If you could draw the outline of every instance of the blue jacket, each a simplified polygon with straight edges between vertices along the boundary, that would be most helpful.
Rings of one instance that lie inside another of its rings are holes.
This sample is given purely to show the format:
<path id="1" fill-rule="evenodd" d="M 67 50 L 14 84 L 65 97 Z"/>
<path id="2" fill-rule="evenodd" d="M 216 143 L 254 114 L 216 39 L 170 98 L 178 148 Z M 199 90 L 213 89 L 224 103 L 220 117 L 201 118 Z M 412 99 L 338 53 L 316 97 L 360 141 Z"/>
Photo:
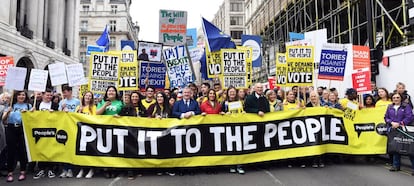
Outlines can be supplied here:
<path id="1" fill-rule="evenodd" d="M 385 115 L 384 119 L 387 125 L 387 127 L 390 127 L 391 126 L 391 122 L 397 122 L 404 125 L 408 125 L 412 122 L 414 118 L 411 106 L 405 103 L 402 103 L 398 109 L 397 112 L 394 108 L 394 104 L 392 104 L 388 105 Z"/>
<path id="2" fill-rule="evenodd" d="M 173 117 L 180 118 L 181 114 L 185 113 L 189 111 L 193 111 L 195 115 L 197 115 L 201 114 L 201 111 L 197 101 L 190 99 L 190 103 L 188 107 L 186 104 L 185 105 L 183 98 L 182 100 L 175 102 L 173 107 L 172 114 Z"/>

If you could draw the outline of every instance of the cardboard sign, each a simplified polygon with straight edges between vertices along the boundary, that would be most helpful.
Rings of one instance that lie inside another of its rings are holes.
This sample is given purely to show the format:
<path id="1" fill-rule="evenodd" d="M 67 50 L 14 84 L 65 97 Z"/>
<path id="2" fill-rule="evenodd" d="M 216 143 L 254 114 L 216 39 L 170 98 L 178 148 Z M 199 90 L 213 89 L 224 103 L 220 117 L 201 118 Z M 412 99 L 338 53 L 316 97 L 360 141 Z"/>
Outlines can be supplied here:
<path id="1" fill-rule="evenodd" d="M 66 68 L 64 63 L 63 62 L 59 62 L 59 63 L 50 64 L 48 65 L 49 73 L 51 81 L 52 86 L 55 86 L 64 84 L 68 83 L 67 77 L 66 74 Z M 82 71 L 83 73 L 83 69 L 82 67 Z"/>
<path id="2" fill-rule="evenodd" d="M 230 49 L 221 49 L 222 64 L 223 70 L 223 87 L 228 87 L 233 86 L 237 88 L 247 88 L 248 86 L 247 75 L 247 64 L 246 60 L 247 58 L 247 54 L 246 50 Z"/>
<path id="3" fill-rule="evenodd" d="M 352 75 L 353 88 L 357 90 L 358 93 L 371 93 L 371 83 L 370 76 L 371 74 L 369 68 L 365 68 L 361 69 L 355 70 L 353 74 Z"/>
<path id="4" fill-rule="evenodd" d="M 287 86 L 313 86 L 314 70 L 314 47 L 310 46 L 288 46 L 286 50 L 287 73 Z"/>
<path id="5" fill-rule="evenodd" d="M 185 44 L 186 43 L 187 21 L 187 12 L 185 11 L 167 10 L 160 10 L 159 15 L 159 42 L 163 43 L 165 45 L 173 46 Z"/>
<path id="6" fill-rule="evenodd" d="M 81 63 L 77 63 L 79 64 L 74 64 L 66 65 L 66 71 L 68 79 L 68 85 L 71 87 L 80 85 L 84 85 L 88 83 L 86 78 L 85 77 L 83 66 Z"/>
<path id="7" fill-rule="evenodd" d="M 166 66 L 167 68 L 167 72 L 171 87 L 184 87 L 191 83 L 195 81 L 195 76 L 193 72 L 193 69 L 190 57 L 189 56 L 186 48 L 184 45 L 180 45 L 175 47 L 164 50 L 163 49 L 163 54 L 165 61 Z"/>
<path id="8" fill-rule="evenodd" d="M 27 68 L 19 67 L 9 67 L 8 69 L 4 88 L 10 90 L 16 90 L 23 91 L 24 89 L 25 82 L 27 73 Z"/>
<path id="9" fill-rule="evenodd" d="M 131 51 L 122 51 L 121 55 L 121 59 L 119 71 L 119 82 L 118 80 L 119 86 L 119 90 L 123 91 L 124 90 L 138 90 L 138 65 L 136 58 L 137 54 L 136 51 L 129 50 Z"/>
<path id="10" fill-rule="evenodd" d="M 108 86 L 113 86 L 117 87 L 117 85 L 119 74 L 119 65 L 121 57 L 119 53 L 115 54 L 105 53 L 92 53 L 90 59 L 90 67 L 89 86 L 92 92 L 101 93 L 105 93 Z"/>
<path id="11" fill-rule="evenodd" d="M 337 80 L 342 81 L 344 77 L 348 51 L 347 50 L 346 45 L 330 43 L 328 44 L 324 44 L 322 48 L 320 59 L 318 74 L 318 79 L 335 80 Z"/>
<path id="12" fill-rule="evenodd" d="M 5 56 L 7 57 L 0 57 L 0 86 L 4 86 L 5 84 L 7 73 L 8 68 L 14 66 L 14 61 L 13 57 L 9 56 Z"/>
<path id="13" fill-rule="evenodd" d="M 276 85 L 279 86 L 286 86 L 287 80 L 287 68 L 286 57 L 285 53 L 276 53 Z"/>
<path id="14" fill-rule="evenodd" d="M 144 41 L 139 41 L 138 46 L 138 60 L 156 62 L 161 62 L 163 45 L 162 43 L 156 43 Z"/>
<path id="15" fill-rule="evenodd" d="M 166 69 L 165 65 L 161 63 L 162 64 L 155 63 L 141 62 L 140 67 L 139 85 L 141 89 L 143 89 L 147 86 L 154 87 L 152 88 L 159 89 L 164 89 L 166 83 L 165 80 L 166 73 Z M 148 83 L 146 84 L 146 78 Z"/>
<path id="16" fill-rule="evenodd" d="M 36 69 L 31 69 L 30 78 L 28 88 L 28 90 L 41 92 L 45 91 L 46 87 L 47 80 L 48 76 L 48 71 L 44 70 Z"/>
<path id="17" fill-rule="evenodd" d="M 209 52 L 207 48 L 206 49 L 206 54 L 207 72 L 207 77 L 210 78 L 216 78 L 216 76 L 221 77 L 222 74 L 221 53 L 220 51 L 214 52 Z"/>

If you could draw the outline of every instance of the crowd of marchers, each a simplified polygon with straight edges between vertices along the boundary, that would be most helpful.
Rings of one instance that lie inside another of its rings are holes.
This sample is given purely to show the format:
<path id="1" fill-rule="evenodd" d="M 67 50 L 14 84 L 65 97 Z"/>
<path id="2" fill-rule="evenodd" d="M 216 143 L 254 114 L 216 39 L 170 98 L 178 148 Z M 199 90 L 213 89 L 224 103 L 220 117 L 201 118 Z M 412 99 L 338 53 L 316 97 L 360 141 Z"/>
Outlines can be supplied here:
<path id="1" fill-rule="evenodd" d="M 300 87 L 264 89 L 262 84 L 257 83 L 250 88 L 243 89 L 232 87 L 222 87 L 220 83 L 205 82 L 198 86 L 192 83 L 183 88 L 166 89 L 157 91 L 152 87 L 148 86 L 142 91 L 120 92 L 113 86 L 107 87 L 105 94 L 101 96 L 90 91 L 82 94 L 79 99 L 72 95 L 72 87 L 63 84 L 61 94 L 48 89 L 43 92 L 36 92 L 30 97 L 26 91 L 14 91 L 12 95 L 6 92 L 0 94 L 0 111 L 2 118 L 2 128 L 5 134 L 5 149 L 0 144 L 0 169 L 7 171 L 5 174 L 7 182 L 12 182 L 16 179 L 20 181 L 26 180 L 26 170 L 34 170 L 33 179 L 39 179 L 44 177 L 77 178 L 92 178 L 96 171 L 102 172 L 105 177 L 110 178 L 125 172 L 129 180 L 141 175 L 138 169 L 123 170 L 108 168 L 79 167 L 74 165 L 49 162 L 32 162 L 28 163 L 23 130 L 21 113 L 35 111 L 49 111 L 51 114 L 58 111 L 75 112 L 91 115 L 112 115 L 116 117 L 132 117 L 171 118 L 187 119 L 197 115 L 246 113 L 254 113 L 262 117 L 269 112 L 276 112 L 288 110 L 303 109 L 310 107 L 326 107 L 344 110 L 352 103 L 359 109 L 378 107 L 387 107 L 384 119 L 389 131 L 412 123 L 414 119 L 411 98 L 407 92 L 405 86 L 402 82 L 397 83 L 394 91 L 390 92 L 385 88 L 378 88 L 374 85 L 372 93 L 359 96 L 354 88 L 348 88 L 342 97 L 335 88 L 319 87 Z M 294 166 L 320 168 L 325 167 L 326 155 L 288 160 L 287 166 Z M 401 154 L 388 154 L 392 165 L 390 171 L 399 171 L 401 164 Z M 193 174 L 193 171 L 186 169 L 170 169 L 166 172 L 156 171 L 158 175 L 167 174 L 171 176 L 187 174 Z M 231 173 L 245 174 L 245 169 L 240 165 L 229 167 Z M 210 168 L 205 170 L 210 173 L 215 173 L 214 169 Z M 414 166 L 414 157 L 409 158 Z M 19 171 L 15 170 L 19 161 Z"/>

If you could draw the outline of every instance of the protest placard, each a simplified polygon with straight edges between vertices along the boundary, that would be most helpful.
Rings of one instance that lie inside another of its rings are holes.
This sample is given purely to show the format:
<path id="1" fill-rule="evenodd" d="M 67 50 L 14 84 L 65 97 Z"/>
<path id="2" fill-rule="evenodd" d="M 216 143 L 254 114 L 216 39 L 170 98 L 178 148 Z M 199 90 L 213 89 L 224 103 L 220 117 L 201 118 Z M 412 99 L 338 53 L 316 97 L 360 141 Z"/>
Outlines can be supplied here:
<path id="1" fill-rule="evenodd" d="M 207 76 L 208 78 L 212 78 L 221 77 L 222 75 L 221 57 L 221 53 L 220 51 L 214 52 L 209 52 L 207 48 L 206 49 L 206 56 L 207 72 Z"/>
<path id="2" fill-rule="evenodd" d="M 254 56 L 253 48 L 248 46 L 237 46 L 238 51 L 239 50 L 242 50 L 246 52 L 246 70 L 247 86 L 251 85 L 252 83 L 253 64 L 253 60 Z"/>
<path id="3" fill-rule="evenodd" d="M 14 66 L 14 62 L 13 57 L 9 56 L 5 56 L 7 57 L 0 57 L 0 86 L 4 86 L 5 84 L 7 73 L 7 69 Z"/>
<path id="4" fill-rule="evenodd" d="M 335 80 L 337 80 L 342 81 L 344 77 L 345 72 L 345 68 L 347 60 L 347 53 L 348 53 L 346 45 L 340 44 L 328 43 L 330 44 L 323 44 L 320 59 L 318 74 L 318 79 Z"/>
<path id="5" fill-rule="evenodd" d="M 92 92 L 101 93 L 105 93 L 108 86 L 113 86 L 117 87 L 117 85 L 119 74 L 119 65 L 121 57 L 119 53 L 92 53 L 90 59 L 90 68 L 89 87 Z"/>
<path id="6" fill-rule="evenodd" d="M 371 74 L 369 68 L 364 68 L 360 69 L 355 69 L 352 75 L 353 88 L 359 93 L 357 94 L 364 93 L 371 93 L 371 83 L 370 76 Z"/>
<path id="7" fill-rule="evenodd" d="M 28 89 L 29 90 L 33 91 L 37 91 L 41 92 L 45 91 L 46 87 L 47 80 L 48 76 L 48 71 L 44 70 L 36 69 L 31 69 L 29 82 Z"/>
<path id="8" fill-rule="evenodd" d="M 313 57 L 314 50 L 313 46 L 288 46 L 286 49 L 287 74 L 287 83 L 286 81 L 287 86 L 313 86 L 314 66 L 314 55 Z"/>
<path id="9" fill-rule="evenodd" d="M 143 41 L 139 41 L 138 46 L 138 60 L 148 61 L 155 62 L 161 62 L 162 52 L 163 45 L 162 43 L 158 43 Z"/>
<path id="10" fill-rule="evenodd" d="M 371 68 L 370 61 L 370 50 L 368 46 L 363 46 L 353 45 L 352 49 L 353 51 L 353 70 L 355 70 L 365 68 Z"/>
<path id="11" fill-rule="evenodd" d="M 89 91 L 89 87 L 88 84 L 83 85 L 79 86 L 79 97 L 83 97 L 84 94 Z"/>
<path id="12" fill-rule="evenodd" d="M 188 50 L 187 49 L 184 45 L 180 45 L 175 47 L 163 50 L 163 54 L 165 61 L 167 69 L 167 72 L 170 83 L 170 87 L 184 87 L 195 80 L 195 76 L 193 72 L 193 69 L 190 57 L 188 54 Z"/>
<path id="13" fill-rule="evenodd" d="M 166 69 L 165 64 L 159 63 L 155 63 L 141 62 L 140 67 L 139 85 L 141 89 L 142 89 L 148 86 L 152 87 L 156 89 L 164 89 L 165 85 L 165 81 Z M 146 78 L 148 83 L 146 86 Z"/>
<path id="14" fill-rule="evenodd" d="M 187 24 L 187 12 L 185 11 L 169 10 L 160 10 L 159 19 L 159 42 L 163 43 L 165 45 L 173 46 L 185 44 L 186 40 Z"/>
<path id="15" fill-rule="evenodd" d="M 131 51 L 122 51 L 121 54 L 121 59 L 119 71 L 119 90 L 123 91 L 124 90 L 138 90 L 138 67 L 136 58 L 137 54 L 136 51 L 135 51 L 129 50 Z"/>
<path id="16" fill-rule="evenodd" d="M 59 63 L 50 64 L 48 65 L 48 69 L 51 81 L 52 86 L 55 86 L 64 84 L 68 83 L 66 72 L 65 64 L 62 62 L 57 62 Z M 83 72 L 83 67 L 82 70 Z"/>
<path id="17" fill-rule="evenodd" d="M 83 66 L 81 63 L 76 63 L 78 64 L 74 64 L 66 65 L 66 71 L 68 79 L 68 84 L 70 87 L 87 84 L 88 83 L 86 78 L 85 77 Z"/>
<path id="18" fill-rule="evenodd" d="M 7 71 L 7 74 L 4 88 L 10 90 L 17 90 L 21 91 L 24 90 L 25 83 L 27 72 L 27 68 L 19 67 L 9 67 Z"/>
<path id="19" fill-rule="evenodd" d="M 287 68 L 286 57 L 285 53 L 276 53 L 276 85 L 279 86 L 286 86 L 287 79 L 286 74 L 287 76 Z"/>
<path id="20" fill-rule="evenodd" d="M 237 88 L 247 88 L 248 85 L 247 80 L 247 64 L 246 62 L 247 54 L 246 50 L 230 49 L 221 49 L 222 62 L 223 72 L 223 87 L 228 87 L 233 86 Z"/>

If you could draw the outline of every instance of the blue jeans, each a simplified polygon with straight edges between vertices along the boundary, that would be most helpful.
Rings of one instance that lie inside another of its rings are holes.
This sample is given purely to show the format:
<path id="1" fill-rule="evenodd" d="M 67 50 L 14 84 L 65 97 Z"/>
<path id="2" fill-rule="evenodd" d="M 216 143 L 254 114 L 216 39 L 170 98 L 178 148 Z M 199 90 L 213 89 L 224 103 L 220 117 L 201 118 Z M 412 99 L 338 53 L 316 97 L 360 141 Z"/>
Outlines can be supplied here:
<path id="1" fill-rule="evenodd" d="M 393 154 L 393 166 L 399 168 L 401 165 L 401 155 L 399 154 Z M 409 158 L 411 162 L 411 167 L 414 172 L 414 156 L 409 156 Z"/>

